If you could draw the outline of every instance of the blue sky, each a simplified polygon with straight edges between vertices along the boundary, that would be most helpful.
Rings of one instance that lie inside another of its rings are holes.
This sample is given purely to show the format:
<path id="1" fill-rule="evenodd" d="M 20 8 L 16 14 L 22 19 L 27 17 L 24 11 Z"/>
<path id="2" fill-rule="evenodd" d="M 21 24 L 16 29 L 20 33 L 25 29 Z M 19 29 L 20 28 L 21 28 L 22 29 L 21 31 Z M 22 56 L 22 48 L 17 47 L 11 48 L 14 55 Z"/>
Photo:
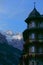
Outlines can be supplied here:
<path id="1" fill-rule="evenodd" d="M 0 0 L 0 30 L 5 31 L 10 30 L 14 32 L 18 32 L 22 33 L 26 28 L 27 25 L 24 21 L 28 16 L 31 11 L 33 10 L 34 6 L 34 2 L 36 2 L 36 8 L 42 15 L 43 13 L 43 0 Z"/>

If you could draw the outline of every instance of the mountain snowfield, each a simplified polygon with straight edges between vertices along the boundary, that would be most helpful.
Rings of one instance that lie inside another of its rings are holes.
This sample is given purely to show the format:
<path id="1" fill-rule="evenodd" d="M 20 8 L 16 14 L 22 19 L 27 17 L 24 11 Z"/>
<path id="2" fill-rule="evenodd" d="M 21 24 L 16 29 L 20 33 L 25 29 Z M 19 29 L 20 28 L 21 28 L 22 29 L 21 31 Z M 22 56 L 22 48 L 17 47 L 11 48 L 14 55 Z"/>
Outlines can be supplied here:
<path id="1" fill-rule="evenodd" d="M 13 32 L 9 30 L 5 32 L 6 39 L 7 39 L 9 44 L 18 49 L 23 50 L 23 46 L 24 42 L 23 39 L 23 35 L 19 33 L 13 33 Z"/>

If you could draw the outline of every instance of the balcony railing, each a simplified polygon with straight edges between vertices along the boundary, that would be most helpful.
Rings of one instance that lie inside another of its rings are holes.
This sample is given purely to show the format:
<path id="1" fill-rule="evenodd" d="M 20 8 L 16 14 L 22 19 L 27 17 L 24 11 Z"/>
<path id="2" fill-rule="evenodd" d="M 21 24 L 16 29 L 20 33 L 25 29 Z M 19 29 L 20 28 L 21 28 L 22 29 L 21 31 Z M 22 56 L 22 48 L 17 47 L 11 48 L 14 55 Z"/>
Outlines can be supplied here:
<path id="1" fill-rule="evenodd" d="M 29 55 L 43 55 L 43 51 L 42 53 L 33 52 L 29 52 Z"/>
<path id="2" fill-rule="evenodd" d="M 29 42 L 36 42 L 34 41 L 39 42 L 43 42 L 43 38 L 42 40 L 40 39 L 41 40 L 37 39 L 39 40 L 33 39 L 29 39 Z"/>

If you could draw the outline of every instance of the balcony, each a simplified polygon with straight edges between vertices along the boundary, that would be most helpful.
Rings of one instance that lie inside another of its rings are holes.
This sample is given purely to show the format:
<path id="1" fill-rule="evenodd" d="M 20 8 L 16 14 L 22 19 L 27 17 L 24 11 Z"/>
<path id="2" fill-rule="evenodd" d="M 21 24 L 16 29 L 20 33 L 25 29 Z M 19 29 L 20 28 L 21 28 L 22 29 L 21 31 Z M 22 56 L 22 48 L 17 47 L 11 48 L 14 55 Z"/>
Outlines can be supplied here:
<path id="1" fill-rule="evenodd" d="M 35 42 L 37 40 L 33 39 L 29 39 L 29 42 Z"/>
<path id="2" fill-rule="evenodd" d="M 29 52 L 28 50 L 29 55 L 34 55 L 32 56 L 39 55 L 43 55 L 43 47 L 41 46 L 37 47 L 33 45 L 32 45 L 30 46 L 29 47 Z"/>
<path id="3" fill-rule="evenodd" d="M 29 52 L 29 56 L 39 56 L 43 55 L 43 53 L 31 52 Z"/>
<path id="4" fill-rule="evenodd" d="M 41 39 L 37 41 L 42 42 L 43 42 L 43 39 L 41 40 Z"/>
<path id="5" fill-rule="evenodd" d="M 31 43 L 34 42 L 38 42 L 42 43 L 43 42 L 43 38 L 41 41 L 41 39 L 35 40 L 37 39 L 29 39 L 30 44 Z"/>

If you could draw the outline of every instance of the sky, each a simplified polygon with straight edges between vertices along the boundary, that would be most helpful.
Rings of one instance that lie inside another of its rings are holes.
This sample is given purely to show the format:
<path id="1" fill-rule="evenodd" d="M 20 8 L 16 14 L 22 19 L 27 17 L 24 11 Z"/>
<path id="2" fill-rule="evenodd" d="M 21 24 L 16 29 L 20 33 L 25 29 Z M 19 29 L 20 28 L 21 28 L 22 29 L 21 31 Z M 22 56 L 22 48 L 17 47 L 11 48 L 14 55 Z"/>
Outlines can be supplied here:
<path id="1" fill-rule="evenodd" d="M 39 14 L 43 14 L 43 0 L 0 0 L 0 30 L 5 31 L 10 30 L 16 33 L 22 33 L 27 27 L 27 23 L 26 25 L 25 20 L 29 15 L 29 13 L 33 10 L 34 6 L 34 2 L 36 2 L 36 6 L 35 4 L 36 9 L 41 13 Z"/>

